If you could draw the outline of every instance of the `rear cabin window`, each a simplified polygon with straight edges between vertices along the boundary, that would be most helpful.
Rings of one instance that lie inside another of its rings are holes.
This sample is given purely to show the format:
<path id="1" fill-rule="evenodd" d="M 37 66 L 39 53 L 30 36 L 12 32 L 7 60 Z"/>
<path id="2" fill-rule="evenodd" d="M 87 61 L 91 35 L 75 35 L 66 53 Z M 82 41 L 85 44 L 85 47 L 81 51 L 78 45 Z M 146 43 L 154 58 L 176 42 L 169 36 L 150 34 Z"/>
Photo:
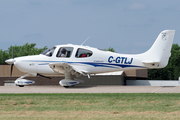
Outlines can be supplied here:
<path id="1" fill-rule="evenodd" d="M 76 53 L 76 56 L 74 57 L 79 58 L 84 58 L 92 56 L 93 52 L 92 54 L 92 51 L 84 49 L 79 48 Z"/>
<path id="2" fill-rule="evenodd" d="M 56 56 L 57 57 L 61 57 L 64 58 L 62 57 L 67 58 L 71 57 L 71 55 L 73 51 L 73 47 L 61 47 L 58 52 Z"/>

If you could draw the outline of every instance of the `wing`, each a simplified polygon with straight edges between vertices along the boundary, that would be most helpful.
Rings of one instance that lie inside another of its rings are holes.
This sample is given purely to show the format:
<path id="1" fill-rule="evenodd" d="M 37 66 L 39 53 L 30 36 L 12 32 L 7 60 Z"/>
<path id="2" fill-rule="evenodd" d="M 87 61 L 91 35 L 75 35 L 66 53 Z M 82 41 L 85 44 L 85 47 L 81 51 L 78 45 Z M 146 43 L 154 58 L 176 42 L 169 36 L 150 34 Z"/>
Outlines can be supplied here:
<path id="1" fill-rule="evenodd" d="M 142 61 L 142 63 L 149 64 L 155 64 L 160 62 L 158 61 Z"/>
<path id="2" fill-rule="evenodd" d="M 50 68 L 52 68 L 53 71 L 61 74 L 71 73 L 71 74 L 76 76 L 77 77 L 81 76 L 82 75 L 86 75 L 84 76 L 88 75 L 86 71 L 80 70 L 72 66 L 67 63 L 51 63 L 49 64 Z"/>
<path id="3" fill-rule="evenodd" d="M 102 76 L 109 76 L 112 75 L 110 76 L 117 75 L 122 75 L 124 71 L 116 71 L 114 72 L 109 72 L 97 74 L 95 75 Z"/>

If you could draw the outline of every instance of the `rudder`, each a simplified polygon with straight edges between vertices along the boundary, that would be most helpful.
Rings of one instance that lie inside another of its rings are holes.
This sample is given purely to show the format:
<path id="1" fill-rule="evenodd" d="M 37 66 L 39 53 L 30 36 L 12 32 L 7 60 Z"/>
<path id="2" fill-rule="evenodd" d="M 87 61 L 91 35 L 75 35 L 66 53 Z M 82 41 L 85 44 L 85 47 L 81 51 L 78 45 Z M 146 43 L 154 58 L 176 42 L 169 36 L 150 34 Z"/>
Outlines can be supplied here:
<path id="1" fill-rule="evenodd" d="M 161 32 L 152 46 L 148 51 L 142 54 L 142 56 L 144 59 L 144 61 L 141 61 L 145 64 L 152 64 L 152 68 L 161 68 L 165 67 L 168 63 L 170 55 L 171 55 L 171 51 L 172 43 L 174 38 L 175 30 L 165 30 Z M 153 67 L 153 64 L 157 64 L 158 65 Z"/>

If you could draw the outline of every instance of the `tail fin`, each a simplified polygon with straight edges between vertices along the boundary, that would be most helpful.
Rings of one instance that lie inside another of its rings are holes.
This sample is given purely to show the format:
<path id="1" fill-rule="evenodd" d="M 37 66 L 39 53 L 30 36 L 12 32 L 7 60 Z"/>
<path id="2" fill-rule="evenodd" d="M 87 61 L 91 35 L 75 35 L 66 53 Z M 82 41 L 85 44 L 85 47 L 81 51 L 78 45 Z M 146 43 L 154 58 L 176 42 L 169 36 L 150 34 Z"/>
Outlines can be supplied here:
<path id="1" fill-rule="evenodd" d="M 143 61 L 142 61 L 147 67 L 152 68 L 161 68 L 165 67 L 168 63 L 170 55 L 171 55 L 171 54 L 170 50 L 171 52 L 172 43 L 174 38 L 175 30 L 165 30 L 161 32 L 152 46 L 147 52 L 143 53 L 141 57 L 143 58 Z"/>

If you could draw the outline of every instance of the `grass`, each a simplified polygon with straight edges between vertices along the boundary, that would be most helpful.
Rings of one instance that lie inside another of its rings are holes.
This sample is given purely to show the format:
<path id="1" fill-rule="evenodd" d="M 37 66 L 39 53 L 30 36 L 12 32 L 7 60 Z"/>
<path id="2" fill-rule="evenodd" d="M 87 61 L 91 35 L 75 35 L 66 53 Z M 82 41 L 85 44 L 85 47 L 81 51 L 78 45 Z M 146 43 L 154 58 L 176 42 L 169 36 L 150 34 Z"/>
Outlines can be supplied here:
<path id="1" fill-rule="evenodd" d="M 0 94 L 0 119 L 3 120 L 25 120 L 23 119 L 30 120 L 42 120 L 40 119 L 47 120 L 49 119 L 54 120 L 58 119 L 67 120 L 72 120 L 76 119 L 80 120 L 109 119 L 113 119 L 117 120 L 122 119 L 122 120 L 137 119 L 148 120 L 165 119 L 169 120 L 170 119 L 180 119 L 180 94 L 176 93 L 159 94 L 155 93 L 116 93 L 110 94 L 112 93 L 102 94 L 75 94 L 71 93 L 69 94 Z"/>

